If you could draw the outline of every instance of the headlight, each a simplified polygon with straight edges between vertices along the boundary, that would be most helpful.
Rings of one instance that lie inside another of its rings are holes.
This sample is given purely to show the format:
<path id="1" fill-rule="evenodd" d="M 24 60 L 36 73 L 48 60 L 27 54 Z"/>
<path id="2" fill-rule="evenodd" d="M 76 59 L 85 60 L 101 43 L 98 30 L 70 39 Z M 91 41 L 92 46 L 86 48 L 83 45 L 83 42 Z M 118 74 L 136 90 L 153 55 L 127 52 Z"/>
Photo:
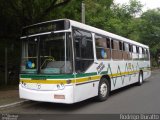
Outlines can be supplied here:
<path id="1" fill-rule="evenodd" d="M 61 84 L 57 84 L 57 89 L 60 89 L 61 90 L 65 88 L 64 84 L 62 82 Z"/>

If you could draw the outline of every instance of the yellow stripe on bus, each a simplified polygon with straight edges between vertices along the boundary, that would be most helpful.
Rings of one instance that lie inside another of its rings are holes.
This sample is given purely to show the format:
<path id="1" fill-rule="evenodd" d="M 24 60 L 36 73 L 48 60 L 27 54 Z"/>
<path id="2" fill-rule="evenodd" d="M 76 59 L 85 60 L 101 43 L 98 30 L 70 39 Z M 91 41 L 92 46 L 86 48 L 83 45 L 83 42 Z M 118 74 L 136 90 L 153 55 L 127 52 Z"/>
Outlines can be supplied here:
<path id="1" fill-rule="evenodd" d="M 37 80 L 31 79 L 33 80 L 25 79 L 20 79 L 20 82 L 29 83 L 35 83 L 50 84 L 67 84 L 67 80 L 55 80 L 57 79 L 49 80 Z M 87 81 L 94 80 L 99 80 L 101 76 L 102 75 L 97 75 L 99 76 L 93 76 L 80 78 L 76 78 L 74 81 L 74 79 L 70 81 L 72 82 L 70 83 L 75 83 L 75 80 L 76 80 L 76 83 L 89 82 Z"/>
<path id="2" fill-rule="evenodd" d="M 117 77 L 125 75 L 134 74 L 140 72 L 138 71 L 132 71 L 128 72 L 118 73 L 113 74 L 109 74 L 110 77 Z"/>
<path id="3" fill-rule="evenodd" d="M 81 78 L 76 78 L 76 83 L 89 82 L 87 81 L 99 80 L 101 77 L 101 75 L 96 75 L 98 76 L 92 76 Z"/>
<path id="4" fill-rule="evenodd" d="M 48 84 L 67 84 L 67 80 L 29 80 L 25 79 L 27 80 L 23 79 L 21 80 L 20 81 L 20 82 L 29 83 L 35 83 Z M 71 80 L 71 83 L 74 83 L 74 80 Z"/>

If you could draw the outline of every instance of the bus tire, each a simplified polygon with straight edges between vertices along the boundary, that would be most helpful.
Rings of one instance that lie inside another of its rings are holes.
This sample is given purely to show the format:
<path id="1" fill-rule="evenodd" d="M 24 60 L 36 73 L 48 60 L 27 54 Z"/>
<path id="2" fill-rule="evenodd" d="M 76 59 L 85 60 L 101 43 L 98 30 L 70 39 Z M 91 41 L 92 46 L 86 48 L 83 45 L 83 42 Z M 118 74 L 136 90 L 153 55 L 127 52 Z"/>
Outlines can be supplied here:
<path id="1" fill-rule="evenodd" d="M 109 82 L 106 78 L 102 78 L 99 83 L 98 92 L 98 96 L 97 97 L 98 101 L 102 102 L 103 101 L 107 100 L 109 96 L 110 88 Z"/>
<path id="2" fill-rule="evenodd" d="M 138 86 L 141 86 L 143 83 L 143 72 L 141 70 L 139 73 L 138 82 Z"/>

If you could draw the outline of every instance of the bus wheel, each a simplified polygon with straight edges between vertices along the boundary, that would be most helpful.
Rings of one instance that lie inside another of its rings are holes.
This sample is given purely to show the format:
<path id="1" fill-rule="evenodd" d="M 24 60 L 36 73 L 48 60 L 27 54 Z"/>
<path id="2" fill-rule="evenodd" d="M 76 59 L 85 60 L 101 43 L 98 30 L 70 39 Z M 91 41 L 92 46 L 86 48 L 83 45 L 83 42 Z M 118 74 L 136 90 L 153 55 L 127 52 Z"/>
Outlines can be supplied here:
<path id="1" fill-rule="evenodd" d="M 143 74 L 141 70 L 139 73 L 139 79 L 138 77 L 139 81 L 138 79 L 138 84 L 140 87 L 143 83 Z"/>
<path id="2" fill-rule="evenodd" d="M 99 83 L 98 92 L 98 97 L 97 95 L 98 101 L 103 101 L 107 100 L 107 99 L 109 96 L 110 87 L 109 82 L 107 79 L 103 78 L 102 78 Z"/>

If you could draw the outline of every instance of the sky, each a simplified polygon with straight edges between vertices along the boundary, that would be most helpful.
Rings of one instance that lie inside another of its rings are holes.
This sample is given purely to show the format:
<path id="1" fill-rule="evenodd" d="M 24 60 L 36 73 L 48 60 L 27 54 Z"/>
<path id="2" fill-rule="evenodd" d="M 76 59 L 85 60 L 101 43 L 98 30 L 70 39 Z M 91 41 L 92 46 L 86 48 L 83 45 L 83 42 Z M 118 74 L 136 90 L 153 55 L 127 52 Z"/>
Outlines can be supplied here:
<path id="1" fill-rule="evenodd" d="M 143 10 L 143 12 L 149 9 L 160 8 L 160 0 L 137 0 L 140 1 L 144 6 L 142 10 Z M 129 0 L 114 0 L 116 4 L 117 3 L 121 3 L 119 4 L 128 3 Z"/>

